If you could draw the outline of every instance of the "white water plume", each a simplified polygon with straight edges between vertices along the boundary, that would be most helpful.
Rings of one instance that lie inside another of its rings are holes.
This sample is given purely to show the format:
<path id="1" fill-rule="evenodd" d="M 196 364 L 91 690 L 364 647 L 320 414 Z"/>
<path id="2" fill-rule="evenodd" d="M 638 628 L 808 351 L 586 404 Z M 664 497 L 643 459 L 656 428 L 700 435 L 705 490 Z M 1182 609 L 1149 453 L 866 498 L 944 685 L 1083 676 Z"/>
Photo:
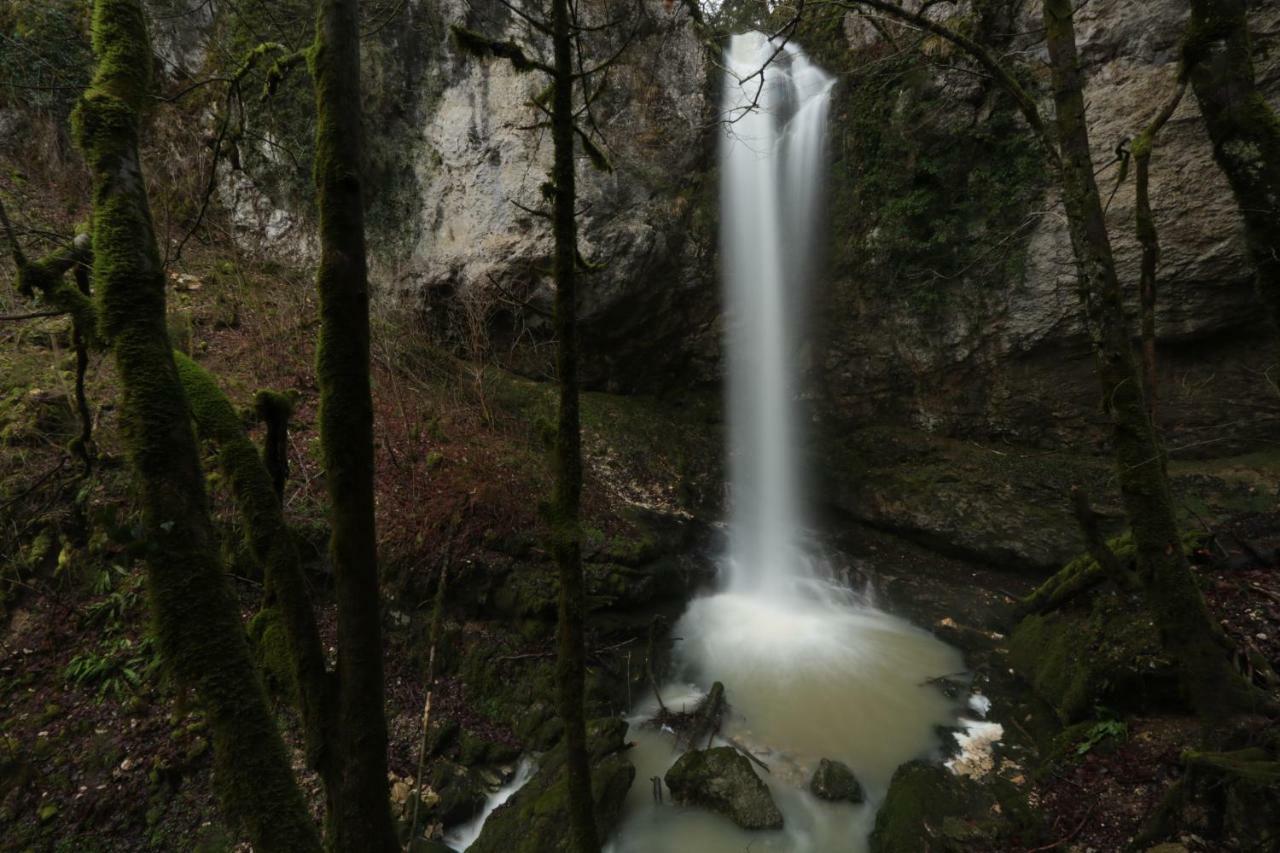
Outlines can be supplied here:
<path id="1" fill-rule="evenodd" d="M 626 823 L 608 848 L 609 853 L 772 851 L 838 853 L 864 850 L 879 799 L 883 797 L 895 767 L 937 745 L 933 727 L 954 721 L 952 702 L 927 682 L 963 667 L 959 655 L 924 631 L 875 608 L 868 599 L 838 584 L 808 539 L 797 448 L 803 438 L 796 412 L 798 361 L 808 298 L 821 256 L 828 106 L 834 81 L 794 46 L 776 44 L 757 32 L 734 37 L 726 51 L 725 136 L 721 146 L 721 243 L 727 323 L 730 537 L 719 591 L 694 600 L 673 630 L 680 681 L 661 688 L 669 708 L 686 709 L 714 681 L 722 681 L 731 711 L 719 735 L 756 755 L 770 770 L 762 775 L 784 816 L 783 830 L 752 833 L 709 811 L 655 803 L 648 780 L 662 776 L 678 757 L 671 734 L 642 724 L 657 712 L 657 699 L 644 700 L 631 719 L 639 781 L 629 794 Z M 869 797 L 863 805 L 825 803 L 808 793 L 809 777 L 822 758 L 844 761 L 857 774 Z"/>
<path id="2" fill-rule="evenodd" d="M 731 589 L 787 592 L 788 582 L 804 575 L 807 563 L 795 537 L 804 520 L 795 451 L 799 437 L 795 414 L 796 356 L 803 305 L 819 253 L 828 107 L 833 80 L 793 45 L 778 45 L 756 32 L 733 37 L 728 50 L 724 94 L 726 130 L 721 146 L 721 239 L 728 334 L 729 459 L 731 512 L 729 578 Z"/>

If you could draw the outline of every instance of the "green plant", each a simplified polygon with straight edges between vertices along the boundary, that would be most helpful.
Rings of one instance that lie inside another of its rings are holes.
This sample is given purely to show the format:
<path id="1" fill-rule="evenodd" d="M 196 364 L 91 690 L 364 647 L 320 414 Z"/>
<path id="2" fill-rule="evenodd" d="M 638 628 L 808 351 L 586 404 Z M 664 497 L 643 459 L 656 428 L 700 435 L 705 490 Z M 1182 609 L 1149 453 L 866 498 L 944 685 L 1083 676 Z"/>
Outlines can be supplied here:
<path id="1" fill-rule="evenodd" d="M 120 565 L 112 564 L 99 572 L 92 585 L 92 592 L 101 598 L 86 606 L 81 621 L 87 627 L 96 627 L 111 633 L 119 633 L 122 629 L 126 615 L 142 605 L 143 589 L 140 574 L 131 574 Z"/>
<path id="2" fill-rule="evenodd" d="M 1084 733 L 1084 738 L 1076 745 L 1076 755 L 1081 756 L 1086 754 L 1106 740 L 1113 739 L 1125 740 L 1128 736 L 1128 730 L 1127 723 L 1117 718 L 1107 709 L 1099 707 L 1098 711 L 1105 716 L 1087 729 Z"/>
<path id="3" fill-rule="evenodd" d="M 119 701 L 138 691 L 158 670 L 161 661 L 158 648 L 150 634 L 135 640 L 125 632 L 132 615 L 141 611 L 143 604 L 143 587 L 141 575 L 114 563 L 101 569 L 91 583 L 91 590 L 99 598 L 86 607 L 81 618 L 82 627 L 95 629 L 101 638 L 94 647 L 73 657 L 63 671 L 64 678 L 76 686 L 95 687 L 99 701 L 109 698 Z"/>
<path id="4" fill-rule="evenodd" d="M 120 702 L 130 694 L 137 694 L 144 683 L 150 680 L 160 666 L 160 659 L 153 637 L 146 635 L 136 642 L 126 636 L 118 636 L 104 640 L 95 649 L 75 656 L 64 670 L 64 678 L 77 686 L 97 688 L 97 697 L 100 702 L 107 698 Z"/>

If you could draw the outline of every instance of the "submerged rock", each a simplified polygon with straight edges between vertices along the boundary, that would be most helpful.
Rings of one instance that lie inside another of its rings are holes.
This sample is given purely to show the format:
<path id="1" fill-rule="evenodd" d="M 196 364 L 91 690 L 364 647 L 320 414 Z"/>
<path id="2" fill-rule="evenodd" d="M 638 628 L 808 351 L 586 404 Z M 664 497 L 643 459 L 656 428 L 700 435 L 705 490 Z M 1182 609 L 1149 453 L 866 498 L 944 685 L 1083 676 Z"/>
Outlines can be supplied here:
<path id="1" fill-rule="evenodd" d="M 490 815 L 479 837 L 468 850 L 475 853 L 568 853 L 572 849 L 566 765 L 567 750 L 563 741 L 542 760 L 536 775 Z M 593 720 L 588 726 L 588 747 L 597 829 L 600 838 L 607 838 L 620 820 L 624 801 L 635 775 L 635 769 L 625 755 L 627 723 L 619 718 Z"/>
<path id="2" fill-rule="evenodd" d="M 813 775 L 809 786 L 812 793 L 819 798 L 830 801 L 843 801 L 853 803 L 862 803 L 865 798 L 863 788 L 849 767 L 841 762 L 823 758 Z"/>
<path id="3" fill-rule="evenodd" d="M 748 759 L 729 746 L 685 752 L 667 772 L 665 781 L 677 803 L 702 807 L 726 816 L 744 829 L 777 829 L 783 827 L 783 817 L 766 785 L 755 773 Z"/>

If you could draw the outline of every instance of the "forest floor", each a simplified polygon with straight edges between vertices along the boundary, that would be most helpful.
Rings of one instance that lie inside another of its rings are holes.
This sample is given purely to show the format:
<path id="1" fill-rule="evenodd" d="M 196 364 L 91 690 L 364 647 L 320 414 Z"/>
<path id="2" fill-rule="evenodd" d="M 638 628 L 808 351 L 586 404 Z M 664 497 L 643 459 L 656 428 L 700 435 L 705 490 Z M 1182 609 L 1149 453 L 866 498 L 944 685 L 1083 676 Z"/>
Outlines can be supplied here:
<path id="1" fill-rule="evenodd" d="M 79 428 L 74 406 L 74 355 L 64 317 L 0 324 L 0 372 L 10 382 L 0 399 L 0 850 L 226 849 L 230 844 L 210 793 L 211 755 L 201 714 L 169 680 L 147 628 L 145 585 L 130 486 L 113 403 L 118 393 L 109 357 L 94 355 L 86 378 L 98 458 L 89 477 L 66 449 Z M 416 775 L 426 683 L 427 630 L 436 580 L 447 561 L 452 603 L 433 701 L 433 717 L 472 740 L 494 755 L 516 754 L 521 740 L 514 730 L 550 671 L 555 600 L 538 507 L 549 491 L 545 436 L 554 414 L 554 388 L 428 348 L 424 330 L 376 316 L 374 355 L 378 529 L 385 598 L 386 675 L 393 783 Z M 331 648 L 337 634 L 329 594 L 325 487 L 317 435 L 318 394 L 313 367 L 316 315 L 312 281 L 273 262 L 211 257 L 196 251 L 169 278 L 170 334 L 175 344 L 215 374 L 257 440 L 261 429 L 247 412 L 258 388 L 293 393 L 286 513 L 298 535 L 317 598 L 322 635 Z M 718 409 L 690 399 L 671 412 L 658 402 L 588 393 L 584 399 L 586 560 L 600 567 L 596 600 L 608 603 L 633 592 L 609 581 L 666 548 L 636 519 L 647 512 L 680 516 L 702 501 L 718 499 Z M 205 471 L 230 577 L 247 622 L 261 599 L 261 573 L 242 544 L 243 533 L 209 447 Z M 322 802 L 318 779 L 304 769 L 297 721 L 286 702 L 276 700 L 288 743 L 317 814 Z M 33 308 L 0 286 L 0 313 L 22 314 Z M 484 667 L 500 667 L 507 696 L 481 695 L 493 686 Z M 393 787 L 403 807 L 408 784 Z"/>
<path id="2" fill-rule="evenodd" d="M 973 671 L 971 689 L 992 699 L 990 718 L 1004 725 L 1004 737 L 997 749 L 997 775 L 1016 786 L 1042 823 L 1042 836 L 1034 843 L 1000 847 L 1021 853 L 1055 850 L 1067 853 L 1105 853 L 1127 850 L 1186 771 L 1182 752 L 1201 743 L 1201 723 L 1184 709 L 1158 706 L 1136 711 L 1098 707 L 1090 719 L 1065 728 L 1010 667 L 1008 641 L 1014 604 L 1036 586 L 1032 579 L 942 556 L 890 536 L 865 529 L 851 535 L 847 546 L 877 568 L 877 587 L 882 590 L 885 606 L 914 620 L 963 650 Z M 1240 649 L 1256 650 L 1276 669 L 1280 662 L 1280 513 L 1249 512 L 1216 521 L 1213 537 L 1191 557 L 1212 615 Z M 1201 837 L 1193 828 L 1177 831 L 1166 853 L 1181 851 L 1271 850 L 1280 845 L 1276 838 L 1229 839 Z M 1280 726 L 1257 719 L 1247 736 L 1258 743 L 1280 735 Z M 1244 657 L 1237 661 L 1242 671 L 1253 672 Z"/>

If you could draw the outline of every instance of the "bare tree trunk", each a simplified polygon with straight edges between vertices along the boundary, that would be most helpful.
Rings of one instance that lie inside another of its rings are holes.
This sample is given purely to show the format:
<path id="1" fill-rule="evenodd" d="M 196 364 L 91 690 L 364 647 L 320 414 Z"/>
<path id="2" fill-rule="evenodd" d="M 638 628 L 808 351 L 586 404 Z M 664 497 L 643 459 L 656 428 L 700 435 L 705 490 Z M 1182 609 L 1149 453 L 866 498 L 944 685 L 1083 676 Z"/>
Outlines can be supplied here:
<path id="1" fill-rule="evenodd" d="M 1183 552 L 1160 446 L 1146 410 L 1140 375 L 1134 362 L 1129 331 L 1090 152 L 1083 97 L 1083 80 L 1076 48 L 1071 0 L 1044 0 L 1044 18 L 1051 63 L 1061 161 L 1063 197 L 1079 273 L 1080 293 L 1094 338 L 1097 371 L 1111 417 L 1120 488 L 1131 527 L 1146 598 L 1166 648 L 1179 666 L 1183 689 L 1194 708 L 1210 721 L 1253 707 L 1254 697 L 1233 668 Z"/>
<path id="2" fill-rule="evenodd" d="M 553 182 L 554 269 L 556 288 L 554 324 L 558 343 L 557 363 L 560 394 L 558 426 L 554 457 L 555 482 L 551 522 L 554 554 L 558 565 L 560 584 L 558 607 L 558 674 L 561 714 L 566 728 L 568 785 L 571 827 L 575 849 L 580 853 L 595 853 L 600 847 L 595 823 L 585 725 L 585 660 L 584 645 L 585 597 L 581 547 L 580 510 L 582 467 L 578 375 L 578 338 L 576 312 L 577 241 L 573 101 L 573 74 L 569 0 L 552 0 L 552 27 L 554 82 L 551 125 L 554 151 Z"/>
<path id="3" fill-rule="evenodd" d="M 1140 303 L 1142 357 L 1148 417 L 1155 425 L 1158 405 L 1158 383 L 1155 319 L 1157 276 L 1159 261 L 1159 238 L 1150 201 L 1150 161 L 1156 137 L 1181 102 L 1187 83 L 1184 66 L 1179 66 L 1176 90 L 1151 123 L 1133 142 L 1131 151 L 1135 164 L 1135 221 L 1136 235 L 1142 248 L 1139 289 Z"/>
<path id="4" fill-rule="evenodd" d="M 317 280 L 321 318 L 317 371 L 320 390 L 320 434 L 332 519 L 331 553 L 334 567 L 338 628 L 338 706 L 335 733 L 338 791 L 330 800 L 331 844 L 338 851 L 392 851 L 398 849 L 389 806 L 386 722 L 385 718 L 380 598 L 375 532 L 373 414 L 371 393 L 369 303 L 361 179 L 362 145 L 358 0 L 321 0 L 315 42 L 310 56 L 317 103 L 315 169 L 320 227 L 321 257 Z"/>
<path id="5" fill-rule="evenodd" d="M 193 686 L 209 718 L 215 755 L 216 788 L 223 806 L 234 822 L 242 823 L 255 848 L 264 851 L 319 851 L 319 843 L 248 650 L 238 611 L 226 581 L 208 511 L 197 445 L 166 330 L 164 279 L 138 155 L 140 113 L 150 101 L 151 50 L 140 0 L 95 0 L 93 12 L 93 45 L 98 67 L 74 117 L 76 134 L 93 177 L 94 282 L 101 301 L 101 330 L 112 347 L 123 393 L 121 416 L 129 455 L 140 482 L 150 595 L 156 632 L 165 658 L 181 682 Z"/>
<path id="6" fill-rule="evenodd" d="M 1255 266 L 1257 290 L 1276 327 L 1280 331 L 1280 119 L 1255 84 L 1245 0 L 1191 0 L 1191 17 L 1184 50 L 1192 86 L 1213 145 L 1214 158 L 1227 177 L 1245 222 L 1246 240 Z"/>
<path id="7" fill-rule="evenodd" d="M 94 460 L 94 453 L 92 441 L 93 425 L 93 414 L 86 393 L 85 382 L 89 361 L 90 342 L 92 335 L 91 330 L 82 329 L 78 324 L 73 323 L 73 343 L 76 355 L 75 388 L 76 407 L 80 424 L 80 433 L 73 443 L 74 450 L 81 459 L 84 473 L 87 477 L 92 471 Z M 90 270 L 83 262 L 74 267 L 73 273 L 77 288 L 86 298 L 90 294 Z"/>

